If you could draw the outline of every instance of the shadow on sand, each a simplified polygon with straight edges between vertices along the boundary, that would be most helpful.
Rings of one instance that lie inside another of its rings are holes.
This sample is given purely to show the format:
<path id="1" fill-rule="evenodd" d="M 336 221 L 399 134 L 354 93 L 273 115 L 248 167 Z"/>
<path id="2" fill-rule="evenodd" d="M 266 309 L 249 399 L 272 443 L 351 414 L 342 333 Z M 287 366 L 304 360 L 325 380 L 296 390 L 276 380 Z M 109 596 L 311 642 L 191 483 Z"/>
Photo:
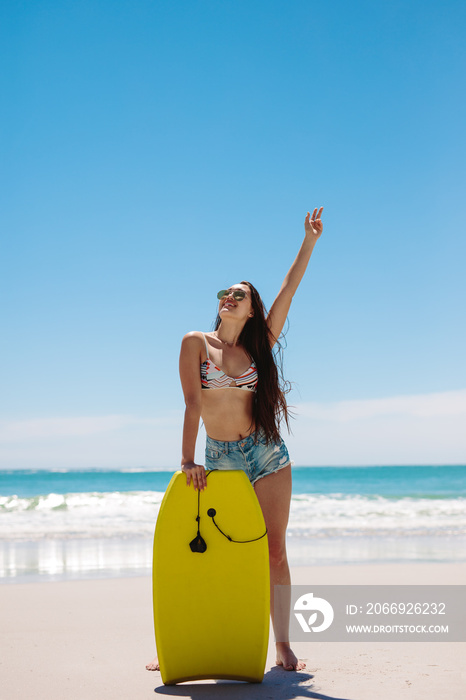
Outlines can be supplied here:
<path id="1" fill-rule="evenodd" d="M 197 682 L 180 684 L 175 686 L 160 686 L 155 688 L 154 692 L 159 695 L 183 698 L 194 700 L 245 700 L 293 700 L 304 699 L 327 700 L 350 700 L 349 696 L 344 698 L 319 693 L 319 687 L 314 687 L 312 680 L 314 676 L 306 671 L 292 672 L 286 672 L 280 667 L 274 666 L 264 676 L 263 682 L 259 684 L 246 683 L 235 681 L 216 681 L 212 683 Z"/>

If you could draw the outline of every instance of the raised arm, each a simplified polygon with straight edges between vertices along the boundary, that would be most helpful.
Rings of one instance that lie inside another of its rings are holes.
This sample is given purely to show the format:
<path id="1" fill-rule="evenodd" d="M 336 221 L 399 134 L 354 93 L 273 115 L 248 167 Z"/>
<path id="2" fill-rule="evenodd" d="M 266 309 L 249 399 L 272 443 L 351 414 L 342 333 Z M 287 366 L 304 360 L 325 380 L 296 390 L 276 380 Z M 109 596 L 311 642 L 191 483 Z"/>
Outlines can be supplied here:
<path id="1" fill-rule="evenodd" d="M 321 217 L 323 206 L 319 210 L 315 208 L 312 215 L 308 212 L 304 222 L 305 232 L 305 237 L 297 256 L 286 275 L 279 292 L 270 309 L 267 320 L 275 342 L 278 338 L 282 330 L 288 314 L 292 299 L 298 287 L 305 272 L 316 242 L 322 233 L 323 227 Z"/>

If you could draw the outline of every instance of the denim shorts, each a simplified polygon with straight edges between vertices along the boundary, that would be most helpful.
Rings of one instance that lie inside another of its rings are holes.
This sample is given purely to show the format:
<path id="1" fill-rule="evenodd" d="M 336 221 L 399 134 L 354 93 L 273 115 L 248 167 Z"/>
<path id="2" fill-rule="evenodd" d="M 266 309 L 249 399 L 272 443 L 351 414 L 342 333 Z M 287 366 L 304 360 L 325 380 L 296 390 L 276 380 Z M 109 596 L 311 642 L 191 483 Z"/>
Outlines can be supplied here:
<path id="1" fill-rule="evenodd" d="M 205 467 L 207 471 L 216 469 L 227 470 L 244 470 L 252 484 L 260 479 L 281 469 L 291 464 L 287 448 L 281 438 L 278 443 L 267 443 L 265 437 L 260 433 L 255 441 L 256 434 L 253 433 L 245 438 L 237 441 L 217 441 L 207 436 L 205 456 Z"/>

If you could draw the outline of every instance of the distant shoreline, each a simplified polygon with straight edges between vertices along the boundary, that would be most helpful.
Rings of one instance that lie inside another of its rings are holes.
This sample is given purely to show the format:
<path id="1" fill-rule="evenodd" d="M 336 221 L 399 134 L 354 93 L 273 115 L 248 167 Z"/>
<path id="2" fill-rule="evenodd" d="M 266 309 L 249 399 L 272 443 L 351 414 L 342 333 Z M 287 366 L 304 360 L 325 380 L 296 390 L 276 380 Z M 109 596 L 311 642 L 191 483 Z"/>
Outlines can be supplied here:
<path id="1" fill-rule="evenodd" d="M 179 466 L 167 467 L 152 467 L 150 466 L 130 467 L 44 467 L 40 466 L 36 467 L 12 467 L 0 466 L 0 475 L 3 473 L 19 472 L 30 473 L 43 472 L 58 473 L 83 472 L 81 473 L 92 472 L 147 473 L 173 473 L 181 468 Z M 466 468 L 466 464 L 462 463 L 439 463 L 428 464 L 409 463 L 391 464 L 338 464 L 316 465 L 293 464 L 292 469 L 348 469 L 411 468 Z"/>

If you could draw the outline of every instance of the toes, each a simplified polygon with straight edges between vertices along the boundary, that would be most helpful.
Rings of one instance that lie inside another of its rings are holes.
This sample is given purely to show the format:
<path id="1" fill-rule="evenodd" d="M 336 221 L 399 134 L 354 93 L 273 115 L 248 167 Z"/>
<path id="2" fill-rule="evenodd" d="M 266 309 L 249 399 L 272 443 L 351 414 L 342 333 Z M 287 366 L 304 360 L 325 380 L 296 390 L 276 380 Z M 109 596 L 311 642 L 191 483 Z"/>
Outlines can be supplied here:
<path id="1" fill-rule="evenodd" d="M 276 666 L 282 666 L 284 670 L 289 671 L 298 671 L 302 670 L 306 667 L 306 663 L 297 659 L 294 661 L 287 663 L 280 659 L 276 659 Z"/>

